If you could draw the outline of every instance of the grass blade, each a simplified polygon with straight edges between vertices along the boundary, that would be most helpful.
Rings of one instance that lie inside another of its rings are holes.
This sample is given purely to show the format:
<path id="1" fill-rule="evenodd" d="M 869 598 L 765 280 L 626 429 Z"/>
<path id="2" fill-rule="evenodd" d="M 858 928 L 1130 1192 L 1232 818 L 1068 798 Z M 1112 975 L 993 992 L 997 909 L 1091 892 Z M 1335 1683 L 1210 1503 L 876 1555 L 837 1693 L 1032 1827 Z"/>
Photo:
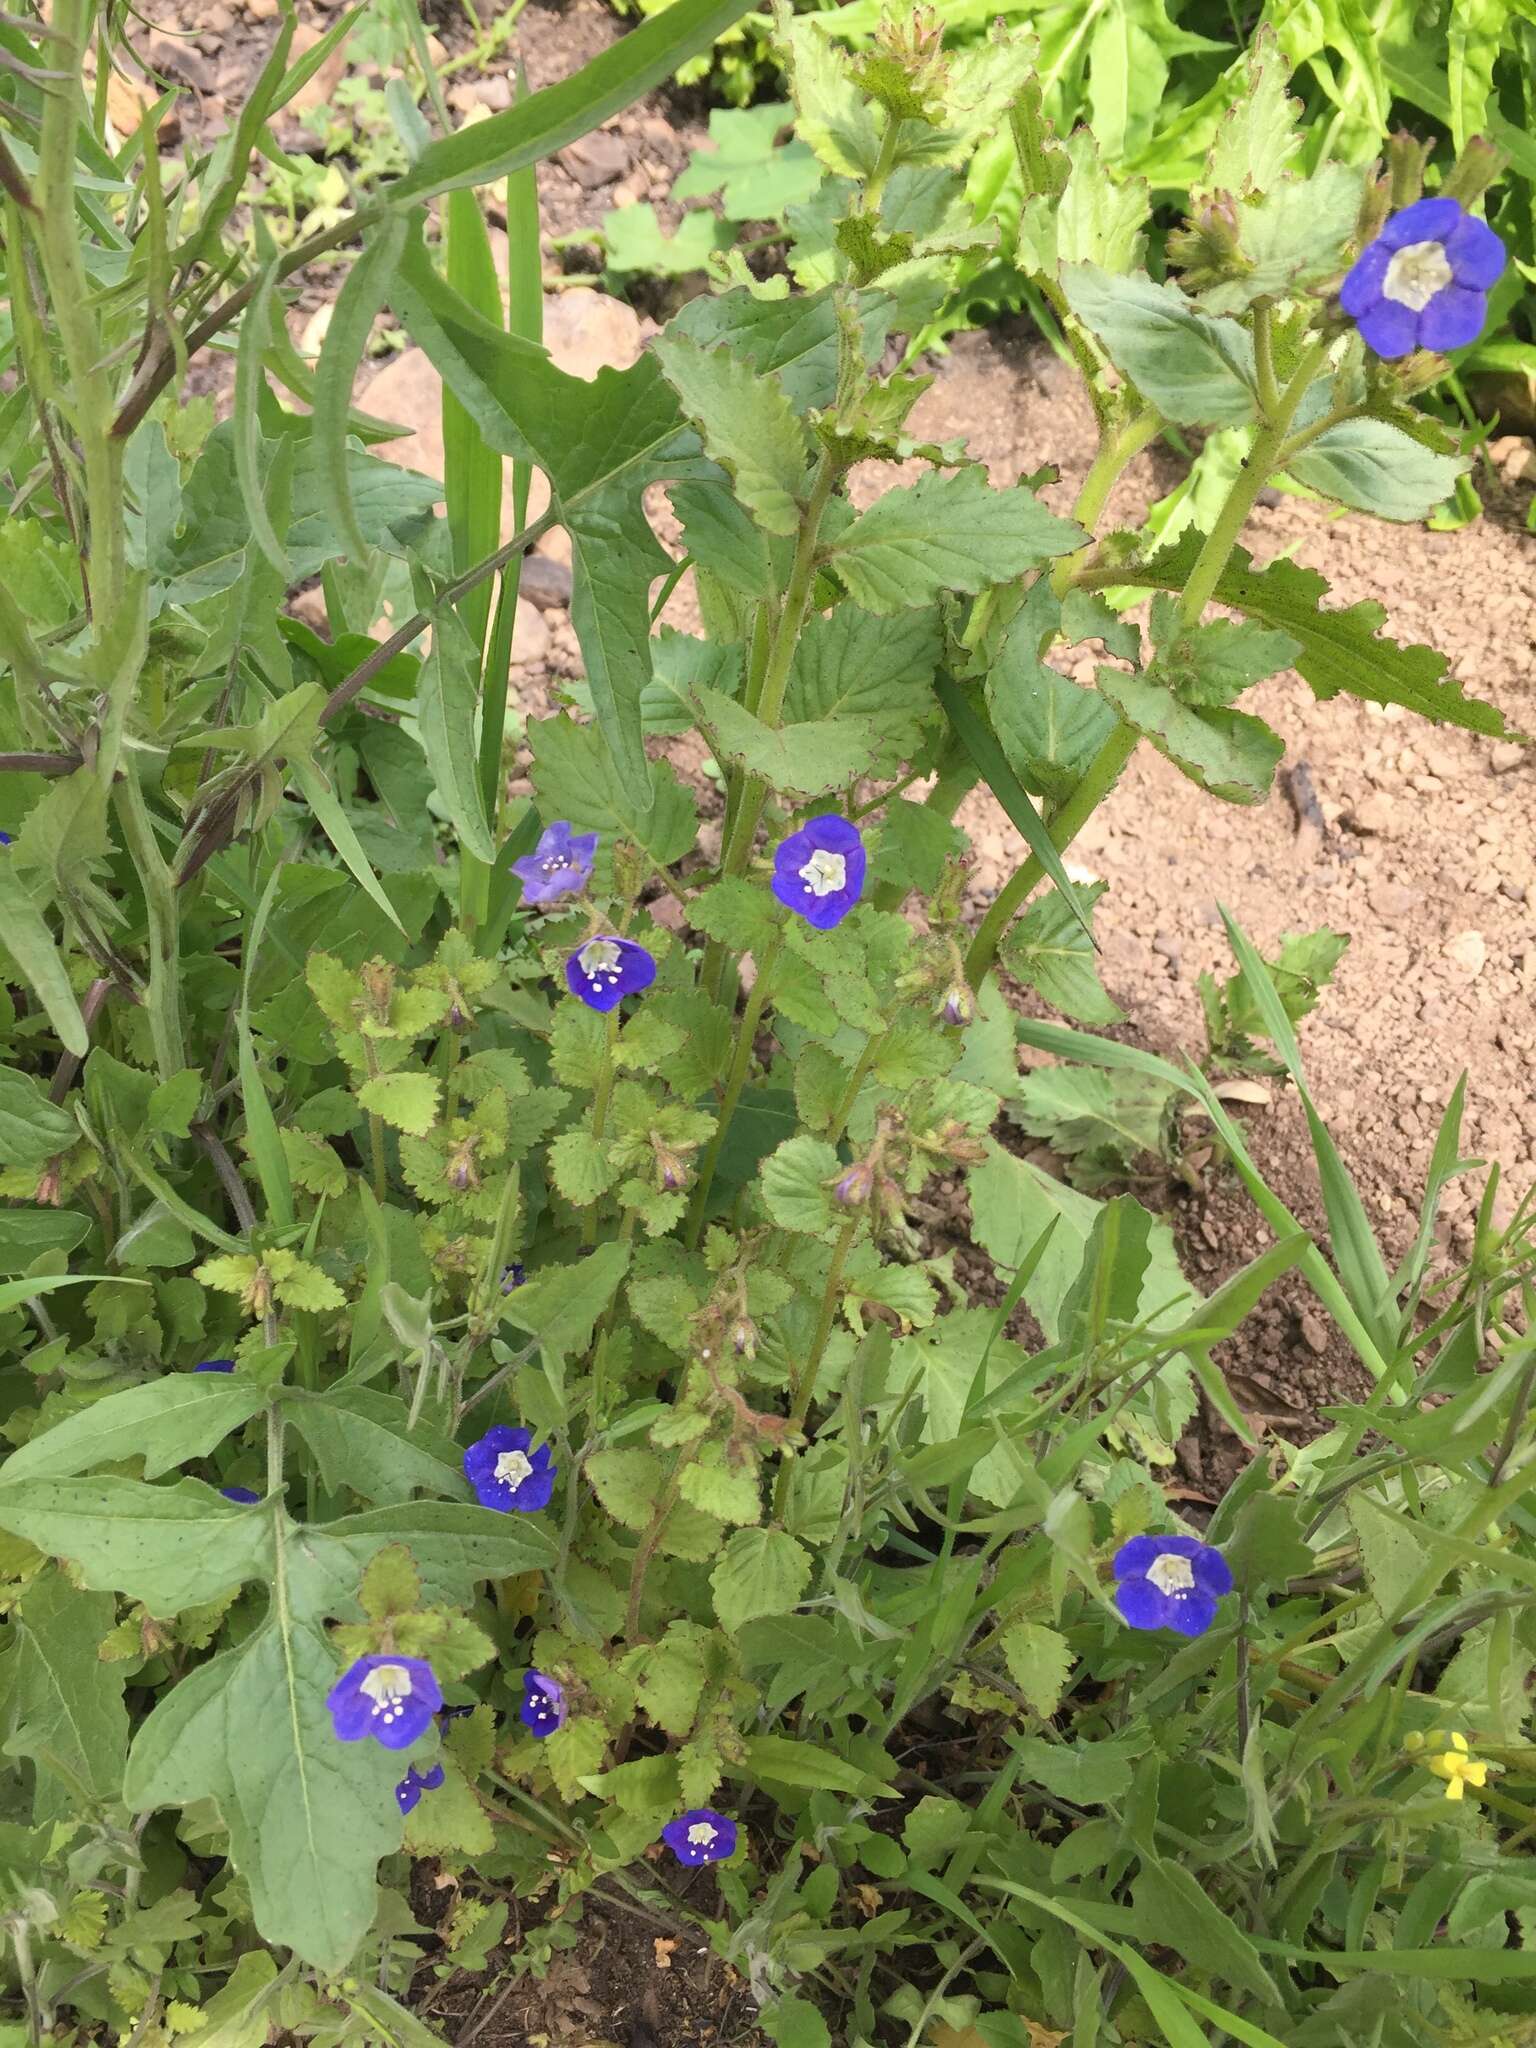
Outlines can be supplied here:
<path id="1" fill-rule="evenodd" d="M 374 321 L 384 303 L 405 242 L 408 222 L 404 214 L 387 214 L 348 274 L 336 302 L 315 375 L 314 398 L 315 473 L 325 511 L 340 534 L 351 558 L 361 564 L 371 552 L 359 529 L 350 488 L 347 441 L 353 382 Z"/>

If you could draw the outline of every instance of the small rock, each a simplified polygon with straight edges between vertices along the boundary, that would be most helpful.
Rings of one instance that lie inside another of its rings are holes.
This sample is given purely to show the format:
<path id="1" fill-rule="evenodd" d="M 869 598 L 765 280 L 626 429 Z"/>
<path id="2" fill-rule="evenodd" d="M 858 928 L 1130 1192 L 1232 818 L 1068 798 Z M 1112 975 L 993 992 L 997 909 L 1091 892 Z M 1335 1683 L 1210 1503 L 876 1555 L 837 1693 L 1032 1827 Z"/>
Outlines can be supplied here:
<path id="1" fill-rule="evenodd" d="M 479 101 L 493 112 L 506 111 L 512 106 L 514 97 L 511 80 L 504 74 L 495 74 L 477 80 L 473 88 Z"/>
<path id="2" fill-rule="evenodd" d="M 1444 956 L 1470 976 L 1475 977 L 1481 973 L 1487 961 L 1487 946 L 1483 934 L 1475 929 L 1469 929 L 1453 937 L 1443 948 Z"/>
<path id="3" fill-rule="evenodd" d="M 569 535 L 564 528 L 555 527 L 546 531 L 540 538 L 536 547 L 537 553 L 559 564 L 569 572 L 572 565 L 572 547 Z"/>
<path id="4" fill-rule="evenodd" d="M 521 568 L 519 588 L 520 597 L 540 610 L 568 609 L 572 591 L 572 575 L 569 567 L 536 550 L 525 556 Z"/>
<path id="5" fill-rule="evenodd" d="M 1152 951 L 1173 964 L 1177 964 L 1182 955 L 1182 945 L 1176 937 L 1165 932 L 1157 932 L 1152 942 Z"/>
<path id="6" fill-rule="evenodd" d="M 1497 774 L 1507 773 L 1521 766 L 1527 757 L 1528 749 L 1518 742 L 1504 742 L 1495 745 L 1491 750 L 1490 761 L 1492 771 Z"/>
<path id="7" fill-rule="evenodd" d="M 1525 884 L 1505 877 L 1500 884 L 1500 890 L 1508 899 L 1516 903 L 1524 903 L 1527 899 L 1528 892 Z"/>
<path id="8" fill-rule="evenodd" d="M 558 152 L 557 159 L 584 189 L 593 190 L 619 179 L 629 167 L 631 153 L 623 138 L 610 132 L 600 130 L 583 138 Z"/>
<path id="9" fill-rule="evenodd" d="M 639 318 L 632 308 L 600 292 L 584 289 L 546 297 L 544 312 L 544 344 L 559 369 L 591 381 L 603 367 L 627 369 L 640 357 L 643 339 Z"/>
<path id="10" fill-rule="evenodd" d="M 1421 893 L 1404 885 L 1388 882 L 1379 882 L 1370 890 L 1368 899 L 1375 914 L 1387 920 L 1394 920 L 1406 916 L 1422 902 Z"/>
<path id="11" fill-rule="evenodd" d="M 539 610 L 531 603 L 520 596 L 516 608 L 511 653 L 513 664 L 536 666 L 544 662 L 548 657 L 550 641 L 549 631 Z"/>
<path id="12" fill-rule="evenodd" d="M 337 86 L 346 73 L 347 55 L 344 46 L 337 46 L 287 104 L 286 112 L 294 116 L 327 105 L 333 97 Z M 322 31 L 310 24 L 301 22 L 296 28 L 290 50 L 290 62 L 297 62 L 322 40 Z"/>
<path id="13" fill-rule="evenodd" d="M 1493 439 L 1488 445 L 1488 454 L 1498 467 L 1506 482 L 1513 485 L 1525 481 L 1536 481 L 1536 446 L 1522 436 L 1506 435 Z"/>
<path id="14" fill-rule="evenodd" d="M 244 0 L 244 11 L 251 20 L 259 22 L 274 20 L 279 12 L 279 0 Z"/>
<path id="15" fill-rule="evenodd" d="M 441 380 L 423 350 L 413 347 L 400 354 L 380 372 L 362 393 L 362 408 L 374 416 L 399 423 L 410 430 L 403 437 L 377 445 L 377 455 L 440 480 L 445 466 L 441 414 Z M 542 470 L 532 470 L 527 516 L 537 519 L 549 506 L 549 487 Z M 512 463 L 503 464 L 502 534 L 509 537 L 513 531 Z"/>
<path id="16" fill-rule="evenodd" d="M 1303 1312 L 1299 1319 L 1301 1336 L 1308 1349 L 1318 1356 L 1322 1356 L 1328 1349 L 1329 1339 L 1327 1329 L 1321 1321 L 1310 1312 Z"/>
<path id="17" fill-rule="evenodd" d="M 1395 804 L 1389 796 L 1377 791 L 1352 806 L 1346 815 L 1348 824 L 1357 832 L 1370 836 L 1385 837 L 1394 835 L 1399 823 Z"/>

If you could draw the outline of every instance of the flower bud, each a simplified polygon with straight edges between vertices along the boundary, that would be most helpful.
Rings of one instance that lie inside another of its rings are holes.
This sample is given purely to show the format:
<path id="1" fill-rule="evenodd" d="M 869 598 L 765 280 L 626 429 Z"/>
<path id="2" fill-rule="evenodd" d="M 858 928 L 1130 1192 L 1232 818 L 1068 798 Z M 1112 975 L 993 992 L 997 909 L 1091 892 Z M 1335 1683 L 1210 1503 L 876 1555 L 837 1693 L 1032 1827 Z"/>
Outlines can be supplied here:
<path id="1" fill-rule="evenodd" d="M 1439 381 L 1450 369 L 1447 357 L 1428 350 L 1418 350 L 1388 365 L 1386 376 L 1397 393 L 1406 397 L 1427 389 Z"/>
<path id="2" fill-rule="evenodd" d="M 940 1007 L 940 1017 L 946 1024 L 962 1028 L 968 1026 L 975 1018 L 975 1003 L 973 994 L 968 985 L 961 981 L 957 981 L 948 988 Z"/>
<path id="3" fill-rule="evenodd" d="M 755 1358 L 757 1353 L 758 1331 L 754 1322 L 746 1314 L 741 1314 L 732 1323 L 730 1333 L 731 1347 L 736 1356 L 750 1360 Z"/>
<path id="4" fill-rule="evenodd" d="M 665 1192 L 676 1192 L 688 1186 L 691 1178 L 688 1160 L 681 1153 L 663 1142 L 653 1134 L 651 1140 L 658 1188 Z"/>
<path id="5" fill-rule="evenodd" d="M 1433 147 L 1432 141 L 1421 141 L 1408 131 L 1399 130 L 1389 138 L 1387 146 L 1387 208 L 1398 212 L 1422 197 L 1425 167 Z"/>
<path id="6" fill-rule="evenodd" d="M 62 1180 L 60 1158 L 54 1158 L 47 1163 L 38 1181 L 33 1200 L 40 1206 L 60 1206 L 62 1202 Z"/>
<path id="7" fill-rule="evenodd" d="M 1169 260 L 1181 268 L 1184 282 L 1194 288 L 1251 273 L 1253 265 L 1241 249 L 1242 219 L 1235 199 L 1229 193 L 1219 193 L 1168 238 L 1167 249 Z"/>
<path id="8" fill-rule="evenodd" d="M 471 1138 L 464 1141 L 450 1157 L 444 1172 L 449 1184 L 457 1192 L 477 1191 L 481 1184 L 474 1162 L 475 1139 Z"/>
<path id="9" fill-rule="evenodd" d="M 869 1202 L 874 1188 L 875 1170 L 868 1161 L 861 1161 L 856 1163 L 837 1179 L 834 1186 L 834 1196 L 839 1203 L 848 1207 L 862 1206 Z"/>
<path id="10" fill-rule="evenodd" d="M 473 1022 L 473 1013 L 463 1006 L 457 996 L 451 1003 L 446 1019 L 447 1028 L 455 1032 L 464 1032 L 470 1029 Z"/>
<path id="11" fill-rule="evenodd" d="M 1471 209 L 1501 176 L 1509 161 L 1507 153 L 1481 135 L 1474 135 L 1466 142 L 1452 170 L 1443 182 L 1439 196 L 1455 199 L 1463 208 Z"/>
<path id="12" fill-rule="evenodd" d="M 376 959 L 364 964 L 360 972 L 366 1000 L 378 1023 L 387 1023 L 392 1003 L 395 986 L 395 967 L 384 959 Z"/>

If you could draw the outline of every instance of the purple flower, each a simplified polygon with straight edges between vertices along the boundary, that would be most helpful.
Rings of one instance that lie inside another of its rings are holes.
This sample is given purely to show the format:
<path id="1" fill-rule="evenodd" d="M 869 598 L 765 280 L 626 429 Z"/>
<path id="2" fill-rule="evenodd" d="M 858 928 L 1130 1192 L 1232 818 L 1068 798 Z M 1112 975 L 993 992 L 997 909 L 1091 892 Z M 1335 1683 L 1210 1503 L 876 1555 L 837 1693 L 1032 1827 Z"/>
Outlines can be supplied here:
<path id="1" fill-rule="evenodd" d="M 223 1497 L 237 1504 L 256 1504 L 262 1498 L 256 1491 L 240 1486 L 229 1486 L 219 1489 Z"/>
<path id="2" fill-rule="evenodd" d="M 221 1358 L 202 1361 L 193 1368 L 194 1372 L 234 1373 L 236 1367 L 233 1358 Z"/>
<path id="3" fill-rule="evenodd" d="M 395 1796 L 402 1815 L 409 1814 L 419 1802 L 423 1792 L 438 1789 L 445 1781 L 445 1768 L 438 1763 L 424 1773 L 418 1773 L 413 1766 L 408 1769 L 405 1777 L 395 1786 Z"/>
<path id="4" fill-rule="evenodd" d="M 13 843 L 12 835 L 4 831 L 0 831 L 0 845 L 9 846 Z"/>
<path id="5" fill-rule="evenodd" d="M 336 1736 L 341 1741 L 356 1741 L 370 1735 L 392 1751 L 409 1747 L 428 1727 L 443 1702 L 438 1682 L 428 1662 L 400 1654 L 384 1653 L 361 1656 L 338 1680 L 326 1698 Z"/>
<path id="6" fill-rule="evenodd" d="M 598 834 L 574 834 L 569 821 L 554 821 L 543 833 L 534 852 L 511 862 L 512 871 L 522 879 L 524 905 L 539 905 L 585 889 L 592 876 Z"/>
<path id="7" fill-rule="evenodd" d="M 518 1714 L 521 1722 L 537 1738 L 547 1738 L 565 1724 L 566 1710 L 563 1689 L 557 1680 L 535 1670 L 529 1670 L 523 1678 L 524 1698 Z"/>
<path id="8" fill-rule="evenodd" d="M 1149 1631 L 1168 1626 L 1191 1638 L 1203 1634 L 1215 1619 L 1219 1598 L 1233 1590 L 1232 1573 L 1218 1550 L 1192 1536 L 1137 1535 L 1122 1545 L 1114 1560 L 1115 1600 L 1123 1619 L 1133 1628 Z"/>
<path id="9" fill-rule="evenodd" d="M 637 943 L 613 935 L 598 935 L 588 940 L 568 957 L 565 970 L 568 988 L 588 1006 L 600 1012 L 612 1011 L 626 995 L 643 991 L 656 979 L 656 963 L 650 954 Z"/>
<path id="10" fill-rule="evenodd" d="M 861 897 L 866 867 L 866 854 L 858 827 L 833 813 L 819 815 L 785 839 L 775 848 L 772 890 L 777 899 L 817 929 L 825 931 L 840 923 Z"/>
<path id="11" fill-rule="evenodd" d="M 1353 265 L 1340 291 L 1339 305 L 1357 324 L 1368 345 L 1382 358 L 1400 358 L 1419 348 L 1442 351 L 1461 347 L 1477 339 L 1486 318 L 1486 294 L 1505 268 L 1508 255 L 1500 238 L 1484 221 L 1466 212 L 1454 198 L 1426 198 L 1409 205 L 1390 219 Z"/>
<path id="12" fill-rule="evenodd" d="M 531 1450 L 532 1434 L 526 1429 L 497 1424 L 464 1452 L 463 1470 L 481 1505 L 503 1512 L 535 1512 L 549 1505 L 557 1472 L 548 1444 Z"/>
<path id="13" fill-rule="evenodd" d="M 503 1295 L 507 1295 L 526 1284 L 526 1275 L 523 1265 L 518 1262 L 512 1262 L 503 1268 L 501 1276 L 500 1290 Z"/>
<path id="14" fill-rule="evenodd" d="M 710 1809 L 695 1809 L 687 1812 L 662 1828 L 662 1839 L 683 1864 L 694 1867 L 728 1859 L 737 1847 L 738 1830 L 735 1821 Z"/>

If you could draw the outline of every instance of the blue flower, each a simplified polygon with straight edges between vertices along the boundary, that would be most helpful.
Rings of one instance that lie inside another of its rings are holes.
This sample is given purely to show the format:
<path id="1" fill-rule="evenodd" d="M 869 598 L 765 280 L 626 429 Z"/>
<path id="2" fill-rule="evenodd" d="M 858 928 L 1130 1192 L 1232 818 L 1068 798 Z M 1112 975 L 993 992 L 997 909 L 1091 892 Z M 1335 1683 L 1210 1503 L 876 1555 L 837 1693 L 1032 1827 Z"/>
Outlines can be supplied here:
<path id="1" fill-rule="evenodd" d="M 663 1827 L 662 1838 L 683 1864 L 693 1867 L 725 1860 L 733 1854 L 737 1845 L 738 1832 L 736 1822 L 710 1809 L 693 1809 Z"/>
<path id="2" fill-rule="evenodd" d="M 565 970 L 568 988 L 588 1006 L 600 1012 L 612 1011 L 626 995 L 639 992 L 650 986 L 656 976 L 656 963 L 650 954 L 637 943 L 612 935 L 597 935 L 585 942 L 568 957 Z"/>
<path id="3" fill-rule="evenodd" d="M 406 1749 L 425 1732 L 443 1702 L 439 1684 L 427 1661 L 395 1653 L 363 1655 L 341 1676 L 326 1697 L 336 1736 L 343 1741 L 355 1741 L 371 1735 L 389 1750 Z"/>
<path id="4" fill-rule="evenodd" d="M 521 1721 L 535 1737 L 546 1738 L 563 1726 L 566 1718 L 566 1710 L 563 1689 L 557 1680 L 535 1670 L 529 1670 L 523 1678 L 524 1698 L 518 1714 Z"/>
<path id="5" fill-rule="evenodd" d="M 0 845 L 9 846 L 13 843 L 13 839 L 12 835 L 4 831 L 0 831 Z"/>
<path id="6" fill-rule="evenodd" d="M 830 813 L 817 816 L 775 848 L 772 890 L 777 899 L 817 929 L 826 931 L 840 923 L 861 897 L 866 869 L 866 853 L 858 827 L 841 817 Z"/>
<path id="7" fill-rule="evenodd" d="M 1454 198 L 1426 198 L 1413 203 L 1391 218 L 1353 265 L 1339 293 L 1340 306 L 1357 324 L 1368 345 L 1382 358 L 1400 358 L 1419 348 L 1442 351 L 1461 347 L 1477 339 L 1486 318 L 1486 294 L 1505 268 L 1508 255 L 1500 238 L 1483 220 L 1466 212 Z"/>
<path id="8" fill-rule="evenodd" d="M 1149 1631 L 1168 1626 L 1191 1638 L 1203 1634 L 1215 1619 L 1219 1599 L 1233 1589 L 1232 1573 L 1218 1550 L 1192 1536 L 1137 1535 L 1122 1545 L 1113 1562 L 1116 1603 L 1124 1620 L 1133 1628 Z"/>
<path id="9" fill-rule="evenodd" d="M 546 1508 L 551 1500 L 557 1470 L 548 1444 L 531 1450 L 532 1434 L 526 1429 L 497 1424 L 464 1452 L 463 1470 L 481 1505 L 503 1512 L 533 1512 Z"/>
<path id="10" fill-rule="evenodd" d="M 223 1497 L 237 1504 L 257 1504 L 261 1498 L 259 1493 L 241 1486 L 228 1486 L 220 1489 Z"/>
<path id="11" fill-rule="evenodd" d="M 523 1265 L 518 1262 L 512 1262 L 504 1267 L 501 1275 L 500 1290 L 503 1295 L 507 1295 L 526 1284 L 526 1275 Z"/>
<path id="12" fill-rule="evenodd" d="M 554 821 L 543 833 L 534 852 L 511 862 L 512 870 L 523 882 L 523 903 L 534 906 L 582 891 L 591 879 L 598 834 L 574 834 L 569 821 Z"/>
<path id="13" fill-rule="evenodd" d="M 202 1361 L 193 1368 L 194 1372 L 232 1373 L 236 1370 L 234 1358 L 221 1358 Z"/>
<path id="14" fill-rule="evenodd" d="M 409 1814 L 419 1802 L 423 1792 L 439 1789 L 445 1781 L 445 1768 L 438 1763 L 424 1773 L 418 1773 L 413 1766 L 408 1769 L 405 1777 L 395 1786 L 395 1796 L 402 1815 Z"/>

